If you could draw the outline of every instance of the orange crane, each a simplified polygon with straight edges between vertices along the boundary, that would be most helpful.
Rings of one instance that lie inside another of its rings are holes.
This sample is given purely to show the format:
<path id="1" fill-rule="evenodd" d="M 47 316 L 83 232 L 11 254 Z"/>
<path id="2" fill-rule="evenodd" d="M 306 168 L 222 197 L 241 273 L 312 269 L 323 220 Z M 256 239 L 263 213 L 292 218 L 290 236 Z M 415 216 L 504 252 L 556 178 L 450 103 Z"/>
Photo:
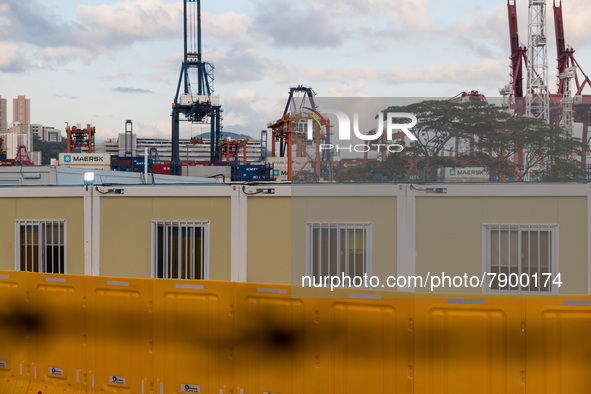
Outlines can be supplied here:
<path id="1" fill-rule="evenodd" d="M 88 147 L 88 154 L 93 152 L 95 133 L 95 128 L 88 124 L 86 129 L 81 129 L 74 126 L 70 127 L 67 123 L 66 125 L 67 139 L 67 153 L 72 153 L 72 148 L 77 147 Z"/>
<path id="2" fill-rule="evenodd" d="M 288 181 L 291 181 L 293 169 L 293 151 L 295 147 L 296 157 L 307 158 L 306 164 L 298 171 L 301 172 L 310 164 L 316 175 L 320 178 L 321 172 L 321 163 L 330 163 L 331 157 L 322 158 L 320 152 L 320 142 L 326 138 L 329 134 L 329 130 L 326 130 L 326 135 L 322 134 L 320 129 L 316 123 L 312 122 L 313 139 L 308 141 L 307 136 L 307 132 L 303 131 L 300 126 L 307 127 L 308 121 L 314 118 L 307 112 L 310 108 L 305 107 L 305 101 L 308 100 L 312 110 L 316 109 L 317 107 L 314 101 L 314 92 L 311 88 L 300 85 L 299 86 L 290 88 L 288 100 L 282 117 L 274 122 L 268 124 L 267 128 L 271 129 L 272 139 L 272 157 L 287 157 L 288 167 Z M 309 154 L 307 148 L 309 143 L 315 146 L 315 152 L 313 155 Z M 297 99 L 295 94 L 302 94 L 300 102 L 296 103 Z M 279 145 L 279 152 L 277 152 L 276 146 L 277 142 Z"/>
<path id="3" fill-rule="evenodd" d="M 30 166 L 34 165 L 34 164 L 30 158 L 26 146 L 23 145 L 19 145 L 17 149 L 17 154 L 15 160 L 22 166 Z"/>

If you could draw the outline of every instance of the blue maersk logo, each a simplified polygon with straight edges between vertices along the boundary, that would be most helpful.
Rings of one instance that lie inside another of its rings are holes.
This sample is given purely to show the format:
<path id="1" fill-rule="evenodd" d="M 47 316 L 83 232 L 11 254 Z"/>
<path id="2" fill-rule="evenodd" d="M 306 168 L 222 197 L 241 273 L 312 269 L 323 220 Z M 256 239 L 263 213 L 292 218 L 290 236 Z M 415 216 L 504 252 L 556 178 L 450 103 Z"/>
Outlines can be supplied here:
<path id="1" fill-rule="evenodd" d="M 72 159 L 71 155 L 64 155 L 64 161 L 65 163 L 69 163 L 73 160 Z"/>

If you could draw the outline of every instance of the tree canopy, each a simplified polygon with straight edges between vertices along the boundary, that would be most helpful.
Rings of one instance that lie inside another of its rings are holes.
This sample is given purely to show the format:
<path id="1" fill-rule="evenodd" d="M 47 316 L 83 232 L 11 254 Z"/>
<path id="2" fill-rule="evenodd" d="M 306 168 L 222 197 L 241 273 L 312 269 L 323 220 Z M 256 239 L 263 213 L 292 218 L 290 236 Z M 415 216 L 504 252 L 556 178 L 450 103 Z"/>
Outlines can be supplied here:
<path id="1" fill-rule="evenodd" d="M 409 162 L 407 157 L 400 153 L 392 153 L 386 157 L 385 162 L 371 161 L 366 163 L 353 166 L 344 169 L 340 171 L 336 178 L 336 182 L 368 182 L 377 183 L 403 181 L 409 167 Z"/>
<path id="2" fill-rule="evenodd" d="M 582 154 L 585 144 L 578 139 L 568 135 L 562 127 L 544 122 L 540 120 L 511 114 L 507 109 L 480 101 L 457 103 L 445 100 L 430 100 L 413 104 L 387 108 L 382 112 L 411 113 L 417 117 L 418 123 L 411 131 L 418 138 L 406 147 L 404 154 L 413 164 L 421 180 L 426 182 L 435 181 L 437 167 L 475 166 L 487 168 L 490 174 L 501 176 L 510 175 L 516 180 L 559 181 L 572 181 L 581 179 L 588 174 L 580 165 L 578 158 Z M 455 152 L 456 140 L 464 149 L 452 157 L 451 152 Z M 401 118 L 398 123 L 405 122 Z"/>

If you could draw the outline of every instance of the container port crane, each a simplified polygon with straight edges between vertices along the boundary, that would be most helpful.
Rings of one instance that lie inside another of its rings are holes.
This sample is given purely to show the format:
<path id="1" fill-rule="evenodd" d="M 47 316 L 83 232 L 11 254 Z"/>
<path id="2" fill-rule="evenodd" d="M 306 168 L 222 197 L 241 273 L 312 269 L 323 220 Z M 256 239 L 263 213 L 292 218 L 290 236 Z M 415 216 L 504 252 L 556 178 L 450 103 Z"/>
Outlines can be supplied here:
<path id="1" fill-rule="evenodd" d="M 306 164 L 299 170 L 298 174 L 306 168 L 307 164 L 311 164 L 312 169 L 317 176 L 321 177 L 321 170 L 320 165 L 321 161 L 329 161 L 332 159 L 325 156 L 321 157 L 319 148 L 321 140 L 326 139 L 326 143 L 329 143 L 329 129 L 326 135 L 321 135 L 321 131 L 316 123 L 312 123 L 313 130 L 315 151 L 312 156 L 308 151 L 308 145 L 307 134 L 303 127 L 307 127 L 309 119 L 312 119 L 310 112 L 316 111 L 317 107 L 314 99 L 315 93 L 312 88 L 299 85 L 300 86 L 290 88 L 289 95 L 283 114 L 282 118 L 267 125 L 271 132 L 272 150 L 271 157 L 287 157 L 287 180 L 292 181 L 293 150 L 295 146 L 296 150 L 296 157 L 306 158 Z M 279 152 L 277 152 L 276 146 L 277 142 L 279 145 Z M 327 155 L 324 151 L 322 155 Z"/>
<path id="2" fill-rule="evenodd" d="M 578 122 L 583 123 L 582 140 L 588 144 L 589 140 L 588 131 L 591 118 L 591 96 L 582 94 L 585 86 L 591 87 L 591 81 L 582 69 L 580 65 L 574 56 L 575 50 L 566 44 L 566 40 L 564 30 L 564 23 L 561 0 L 556 5 L 556 0 L 553 4 L 556 38 L 558 69 L 558 88 L 557 93 L 558 99 L 562 99 L 562 111 L 561 122 L 568 132 L 572 133 L 573 122 Z M 586 151 L 582 156 L 581 160 L 583 165 L 586 165 Z M 574 87 L 570 85 L 574 79 L 575 84 Z"/>
<path id="3" fill-rule="evenodd" d="M 554 21 L 556 38 L 558 82 L 557 94 L 550 94 L 548 90 L 545 16 L 546 0 L 529 0 L 529 44 L 527 48 L 520 44 L 517 23 L 516 0 L 508 0 L 508 13 L 511 50 L 511 65 L 510 84 L 499 90 L 504 97 L 509 96 L 509 107 L 514 110 L 516 114 L 541 117 L 556 124 L 561 124 L 568 132 L 572 133 L 573 122 L 579 122 L 583 124 L 582 140 L 589 143 L 588 129 L 591 118 L 591 96 L 582 94 L 585 86 L 591 86 L 591 81 L 574 56 L 575 50 L 566 44 L 561 0 L 553 0 Z M 523 69 L 524 65 L 528 71 L 528 85 L 526 90 L 523 89 Z M 581 162 L 586 165 L 586 154 L 582 154 Z M 574 79 L 575 85 L 570 87 Z"/>
<path id="4" fill-rule="evenodd" d="M 201 13 L 200 0 L 183 0 L 184 26 L 184 58 L 181 69 L 175 96 L 172 105 L 172 159 L 170 169 L 172 175 L 181 175 L 181 169 L 179 139 L 179 123 L 182 115 L 186 121 L 197 123 L 210 123 L 211 127 L 210 154 L 210 162 L 214 163 L 220 160 L 218 148 L 221 132 L 221 108 L 219 96 L 213 96 L 213 65 L 202 60 L 201 27 Z"/>
<path id="5" fill-rule="evenodd" d="M 526 99 L 526 116 L 542 119 L 548 123 L 550 122 L 550 97 L 548 85 L 547 43 L 546 24 L 546 0 L 529 0 L 528 37 L 528 61 L 527 65 L 528 75 L 528 79 Z"/>
<path id="6" fill-rule="evenodd" d="M 89 124 L 85 129 L 75 126 L 69 126 L 66 122 L 67 144 L 67 153 L 72 153 L 72 148 L 86 148 L 89 153 L 93 153 L 94 149 L 95 137 L 96 128 Z"/>
<path id="7" fill-rule="evenodd" d="M 26 146 L 22 145 L 17 146 L 17 152 L 16 157 L 15 159 L 17 163 L 22 166 L 30 166 L 34 165 L 33 161 L 31 159 L 27 150 Z"/>
<path id="8" fill-rule="evenodd" d="M 501 95 L 509 97 L 509 106 L 518 113 L 523 114 L 525 111 L 523 97 L 524 97 L 523 80 L 523 67 L 527 65 L 527 48 L 520 43 L 519 38 L 516 5 L 515 0 L 513 3 L 509 0 L 507 1 L 508 12 L 511 50 L 511 63 L 510 84 L 500 90 Z"/>
<path id="9" fill-rule="evenodd" d="M 587 75 L 584 72 L 574 56 L 575 50 L 566 44 L 564 29 L 564 24 L 562 10 L 562 4 L 561 0 L 556 5 L 556 0 L 555 0 L 553 5 L 555 24 L 557 50 L 558 68 L 559 79 L 558 94 L 565 94 L 567 87 L 564 79 L 560 79 L 560 75 L 565 74 L 569 68 L 575 68 L 574 78 L 576 86 L 575 96 L 581 95 L 584 88 L 587 85 L 591 87 L 591 81 Z M 582 74 L 582 81 L 578 74 L 577 70 Z"/>

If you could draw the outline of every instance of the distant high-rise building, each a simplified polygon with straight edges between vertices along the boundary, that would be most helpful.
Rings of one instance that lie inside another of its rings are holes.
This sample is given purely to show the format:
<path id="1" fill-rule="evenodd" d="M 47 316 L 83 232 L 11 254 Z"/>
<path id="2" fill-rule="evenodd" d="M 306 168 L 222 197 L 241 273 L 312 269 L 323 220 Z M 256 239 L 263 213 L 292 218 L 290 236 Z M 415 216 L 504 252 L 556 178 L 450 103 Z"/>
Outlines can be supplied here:
<path id="1" fill-rule="evenodd" d="M 30 127 L 32 136 L 37 138 L 42 141 L 51 142 L 61 142 L 62 138 L 62 132 L 59 130 L 49 126 L 44 126 L 40 124 L 32 124 Z"/>
<path id="2" fill-rule="evenodd" d="M 3 99 L 0 95 L 0 133 L 7 133 L 8 126 L 7 113 L 7 101 L 4 97 Z"/>
<path id="3" fill-rule="evenodd" d="M 22 124 L 17 122 L 14 122 L 8 129 L 8 133 L 13 134 L 29 134 L 31 129 L 31 126 L 26 124 Z"/>
<path id="4" fill-rule="evenodd" d="M 6 159 L 15 159 L 17 155 L 18 149 L 20 145 L 27 147 L 27 151 L 29 152 L 31 151 L 29 143 L 28 135 L 19 133 L 8 133 L 4 134 L 0 134 L 0 136 L 3 140 L 3 147 L 7 153 Z"/>
<path id="5" fill-rule="evenodd" d="M 26 99 L 25 96 L 19 96 L 15 99 L 13 99 L 13 123 L 16 122 L 29 125 L 30 123 L 30 99 Z"/>

